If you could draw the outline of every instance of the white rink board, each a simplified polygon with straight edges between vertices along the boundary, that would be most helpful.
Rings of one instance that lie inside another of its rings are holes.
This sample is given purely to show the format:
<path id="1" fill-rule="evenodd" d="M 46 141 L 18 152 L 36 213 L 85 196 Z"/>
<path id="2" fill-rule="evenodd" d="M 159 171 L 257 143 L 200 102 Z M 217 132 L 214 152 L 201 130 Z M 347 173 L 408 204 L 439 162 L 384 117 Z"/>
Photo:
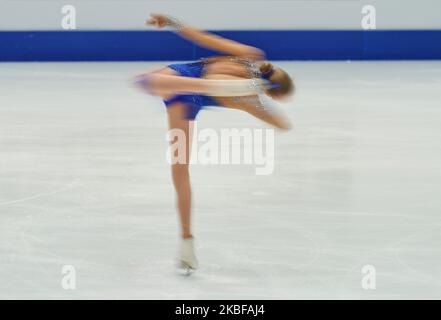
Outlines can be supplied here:
<path id="1" fill-rule="evenodd" d="M 61 30 L 62 7 L 68 4 L 76 7 L 76 22 L 78 30 L 145 30 L 144 22 L 150 13 L 164 13 L 176 16 L 190 24 L 203 29 L 218 30 L 271 30 L 316 29 L 320 30 L 337 29 L 346 29 L 361 30 L 362 8 L 367 5 L 374 5 L 377 13 L 376 23 L 378 29 L 441 29 L 441 2 L 437 0 L 343 0 L 232 0 L 72 0 L 67 2 L 63 0 L 22 0 L 18 1 L 4 0 L 0 2 L 0 30 Z"/>

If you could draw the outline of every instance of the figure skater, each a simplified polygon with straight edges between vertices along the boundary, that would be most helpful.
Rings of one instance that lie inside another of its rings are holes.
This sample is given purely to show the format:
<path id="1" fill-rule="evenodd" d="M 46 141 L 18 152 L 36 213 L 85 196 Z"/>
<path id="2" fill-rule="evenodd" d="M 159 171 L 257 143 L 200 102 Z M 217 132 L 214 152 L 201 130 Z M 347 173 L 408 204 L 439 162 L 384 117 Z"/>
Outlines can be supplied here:
<path id="1" fill-rule="evenodd" d="M 195 62 L 169 65 L 167 67 L 137 76 L 136 83 L 141 86 L 151 94 L 161 97 L 164 101 L 167 108 L 169 129 L 181 129 L 185 134 L 185 155 L 174 155 L 186 161 L 172 164 L 171 168 L 173 184 L 177 195 L 177 207 L 179 214 L 182 231 L 182 241 L 179 255 L 179 262 L 187 271 L 198 269 L 198 264 L 194 249 L 194 241 L 191 229 L 191 218 L 192 198 L 189 171 L 189 165 L 192 136 L 192 125 L 199 111 L 206 106 L 214 106 L 238 109 L 248 113 L 279 129 L 289 130 L 291 125 L 288 119 L 279 111 L 271 105 L 271 99 L 279 100 L 294 94 L 294 85 L 289 75 L 284 71 L 265 60 L 265 54 L 262 50 L 208 33 L 189 26 L 169 16 L 161 14 L 153 14 L 145 24 L 159 28 L 170 27 L 182 37 L 202 47 L 216 51 L 224 55 L 199 60 Z"/>

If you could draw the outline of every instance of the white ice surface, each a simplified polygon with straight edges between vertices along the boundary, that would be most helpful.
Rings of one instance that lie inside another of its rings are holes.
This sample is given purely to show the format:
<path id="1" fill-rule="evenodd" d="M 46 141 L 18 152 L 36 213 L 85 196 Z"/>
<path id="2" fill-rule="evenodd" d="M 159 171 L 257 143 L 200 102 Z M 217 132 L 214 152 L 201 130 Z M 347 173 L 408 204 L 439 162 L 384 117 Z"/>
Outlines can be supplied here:
<path id="1" fill-rule="evenodd" d="M 134 89 L 129 85 L 132 74 L 161 64 L 141 63 L 48 63 L 0 64 L 0 298 L 42 298 L 227 299 L 276 299 L 333 298 L 338 299 L 441 298 L 441 62 L 282 62 L 282 66 L 295 76 L 298 88 L 297 98 L 284 108 L 294 121 L 295 129 L 288 133 L 276 133 L 276 160 L 274 174 L 256 177 L 253 166 L 192 166 L 192 179 L 195 198 L 195 232 L 201 269 L 189 279 L 176 274 L 174 262 L 178 241 L 178 229 L 168 165 L 165 160 L 166 115 L 160 101 Z M 239 111 L 216 109 L 201 112 L 199 119 L 199 128 L 265 128 L 264 124 Z M 65 291 L 61 286 L 63 264 L 76 267 L 77 289 Z M 376 269 L 376 289 L 368 291 L 361 288 L 363 265 L 373 265 Z"/>

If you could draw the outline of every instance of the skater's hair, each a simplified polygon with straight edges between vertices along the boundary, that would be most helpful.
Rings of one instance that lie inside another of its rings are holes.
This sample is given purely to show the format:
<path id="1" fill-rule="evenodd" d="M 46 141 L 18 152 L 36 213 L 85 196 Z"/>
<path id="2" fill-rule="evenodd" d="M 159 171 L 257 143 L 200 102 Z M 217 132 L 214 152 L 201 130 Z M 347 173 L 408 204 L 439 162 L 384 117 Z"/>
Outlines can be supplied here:
<path id="1" fill-rule="evenodd" d="M 260 72 L 262 73 L 262 77 L 270 81 L 274 86 L 267 90 L 268 94 L 275 97 L 289 96 L 295 92 L 295 86 L 293 81 L 289 74 L 282 69 L 274 66 L 268 62 L 264 62 L 260 67 Z"/>
<path id="2" fill-rule="evenodd" d="M 260 72 L 263 78 L 271 82 L 273 85 L 271 88 L 266 90 L 267 94 L 274 98 L 280 98 L 292 95 L 295 91 L 295 86 L 293 81 L 289 74 L 282 69 L 278 67 L 274 67 L 270 62 L 265 61 L 259 65 Z M 221 61 L 225 61 L 233 59 L 237 59 L 237 57 L 229 56 L 215 56 L 202 59 L 203 62 L 207 64 L 216 62 Z M 235 61 L 241 61 L 239 59 Z"/>

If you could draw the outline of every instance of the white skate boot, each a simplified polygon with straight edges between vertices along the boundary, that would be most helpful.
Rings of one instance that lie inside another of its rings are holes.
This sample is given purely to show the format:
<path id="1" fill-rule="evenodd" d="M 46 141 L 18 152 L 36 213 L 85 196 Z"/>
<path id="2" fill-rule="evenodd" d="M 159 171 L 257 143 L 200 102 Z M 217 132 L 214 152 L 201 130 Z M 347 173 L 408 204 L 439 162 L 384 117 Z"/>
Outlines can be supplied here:
<path id="1" fill-rule="evenodd" d="M 181 245 L 179 255 L 179 263 L 181 268 L 185 271 L 187 275 L 198 268 L 198 263 L 197 259 L 195 255 L 194 245 L 194 241 L 193 237 L 188 239 L 183 239 Z"/>

